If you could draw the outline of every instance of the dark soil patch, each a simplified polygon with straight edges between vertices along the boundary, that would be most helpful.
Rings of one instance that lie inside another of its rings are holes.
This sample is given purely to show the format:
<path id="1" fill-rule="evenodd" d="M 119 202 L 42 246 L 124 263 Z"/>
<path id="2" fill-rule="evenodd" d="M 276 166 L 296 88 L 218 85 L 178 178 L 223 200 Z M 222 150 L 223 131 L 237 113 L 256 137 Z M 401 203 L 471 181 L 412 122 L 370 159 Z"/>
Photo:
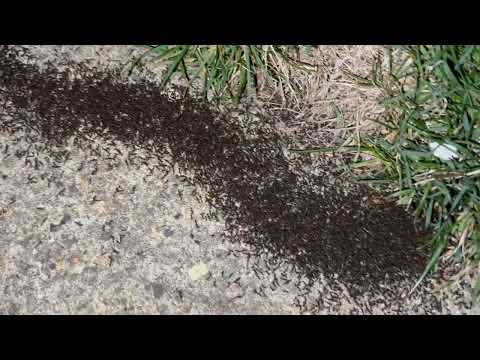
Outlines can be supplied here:
<path id="1" fill-rule="evenodd" d="M 364 203 L 370 195 L 365 187 L 347 195 L 330 186 L 324 177 L 312 175 L 295 168 L 283 155 L 280 139 L 268 127 L 246 120 L 241 123 L 224 114 L 215 112 L 205 104 L 190 98 L 174 100 L 159 92 L 156 84 L 145 81 L 133 84 L 120 83 L 116 74 L 93 72 L 75 64 L 83 74 L 81 79 L 70 79 L 68 72 L 60 72 L 52 66 L 41 72 L 36 66 L 22 63 L 18 58 L 19 48 L 0 47 L 0 90 L 4 101 L 1 112 L 8 115 L 17 114 L 9 121 L 6 117 L 0 124 L 2 129 L 11 131 L 27 127 L 54 144 L 73 136 L 77 138 L 95 134 L 111 139 L 118 139 L 132 145 L 146 148 L 161 161 L 160 167 L 169 168 L 173 166 L 162 157 L 168 153 L 182 170 L 194 171 L 193 181 L 208 189 L 210 204 L 224 215 L 230 240 L 251 244 L 259 252 L 269 252 L 279 259 L 291 261 L 299 271 L 313 281 L 321 274 L 328 277 L 336 276 L 352 289 L 366 289 L 384 282 L 385 278 L 393 279 L 406 276 L 418 276 L 425 264 L 425 255 L 419 249 L 419 238 L 411 218 L 404 210 L 389 203 Z"/>

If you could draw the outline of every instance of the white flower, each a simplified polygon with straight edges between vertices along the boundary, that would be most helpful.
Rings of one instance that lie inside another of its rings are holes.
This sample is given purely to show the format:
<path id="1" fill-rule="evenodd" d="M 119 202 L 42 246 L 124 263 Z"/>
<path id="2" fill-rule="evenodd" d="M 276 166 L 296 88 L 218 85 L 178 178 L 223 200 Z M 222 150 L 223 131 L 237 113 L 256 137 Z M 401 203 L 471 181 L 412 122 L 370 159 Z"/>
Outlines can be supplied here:
<path id="1" fill-rule="evenodd" d="M 433 152 L 433 155 L 439 158 L 444 161 L 447 161 L 452 160 L 459 157 L 459 155 L 456 148 L 452 145 L 446 144 L 443 145 L 436 142 L 433 142 L 429 144 L 430 148 Z"/>

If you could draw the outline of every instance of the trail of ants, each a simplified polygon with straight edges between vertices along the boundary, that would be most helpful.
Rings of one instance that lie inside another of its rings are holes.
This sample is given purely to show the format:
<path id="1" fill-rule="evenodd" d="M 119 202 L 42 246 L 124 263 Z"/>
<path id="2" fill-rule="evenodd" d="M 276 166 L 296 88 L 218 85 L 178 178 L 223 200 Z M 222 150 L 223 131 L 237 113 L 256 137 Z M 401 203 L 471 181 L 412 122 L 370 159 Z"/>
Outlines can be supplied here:
<path id="1" fill-rule="evenodd" d="M 40 70 L 36 65 L 19 61 L 24 54 L 22 48 L 2 46 L 0 50 L 0 88 L 3 100 L 1 111 L 6 114 L 0 124 L 2 130 L 31 129 L 48 143 L 58 146 L 71 137 L 86 138 L 99 135 L 107 141 L 120 141 L 134 148 L 144 148 L 159 161 L 158 169 L 170 169 L 175 163 L 181 171 L 193 173 L 189 181 L 204 188 L 208 194 L 206 201 L 225 218 L 227 239 L 248 244 L 258 253 L 268 253 L 276 259 L 293 265 L 298 272 L 312 281 L 322 276 L 343 281 L 354 296 L 377 287 L 387 278 L 396 279 L 417 275 L 424 269 L 425 255 L 419 248 L 421 240 L 415 229 L 412 218 L 402 209 L 390 203 L 365 206 L 364 199 L 369 196 L 369 191 L 361 186 L 355 193 L 347 195 L 328 185 L 323 177 L 293 168 L 283 154 L 280 137 L 270 128 L 257 122 L 255 126 L 214 110 L 202 101 L 188 97 L 174 99 L 158 90 L 157 84 L 146 80 L 129 83 L 119 81 L 119 74 L 113 71 L 101 72 L 84 67 L 80 62 L 69 65 L 82 77 L 74 77 L 51 66 Z"/>

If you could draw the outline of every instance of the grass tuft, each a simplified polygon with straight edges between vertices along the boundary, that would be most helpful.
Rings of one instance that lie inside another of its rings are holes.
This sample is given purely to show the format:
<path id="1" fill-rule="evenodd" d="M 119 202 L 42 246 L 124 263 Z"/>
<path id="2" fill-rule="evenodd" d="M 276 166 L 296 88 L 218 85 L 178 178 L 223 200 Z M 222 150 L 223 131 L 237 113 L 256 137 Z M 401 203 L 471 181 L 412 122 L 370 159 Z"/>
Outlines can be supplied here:
<path id="1" fill-rule="evenodd" d="M 374 72 L 375 85 L 383 88 L 391 96 L 383 102 L 387 110 L 382 121 L 386 130 L 385 139 L 364 139 L 362 146 L 368 148 L 368 154 L 383 166 L 370 172 L 371 180 L 383 180 L 395 191 L 394 196 L 400 204 L 414 207 L 416 216 L 425 220 L 425 228 L 434 230 L 435 234 L 429 243 L 432 255 L 427 267 L 413 290 L 417 287 L 424 278 L 435 270 L 440 260 L 453 261 L 478 269 L 480 255 L 480 46 L 409 46 L 400 48 L 404 55 L 401 62 L 390 59 L 390 68 L 385 71 L 378 66 Z"/>
<path id="2" fill-rule="evenodd" d="M 374 65 L 371 80 L 361 79 L 363 87 L 370 80 L 370 85 L 381 89 L 387 96 L 383 103 L 385 109 L 378 123 L 383 132 L 382 137 L 363 134 L 358 145 L 333 150 L 354 152 L 363 154 L 363 160 L 351 164 L 350 169 L 362 168 L 359 180 L 378 188 L 390 190 L 398 203 L 413 208 L 416 216 L 424 221 L 425 228 L 433 230 L 434 235 L 427 244 L 431 252 L 431 258 L 424 272 L 411 291 L 416 289 L 423 279 L 437 269 L 440 261 L 460 265 L 462 274 L 469 273 L 477 277 L 473 294 L 474 302 L 480 294 L 480 123 L 480 46 L 471 45 L 465 46 L 448 45 L 444 46 L 407 46 L 388 49 L 388 66 L 381 66 L 380 62 Z M 325 152 L 329 149 L 302 150 L 313 153 Z"/>
<path id="3" fill-rule="evenodd" d="M 302 90 L 290 75 L 293 68 L 308 71 L 316 70 L 315 65 L 300 61 L 298 55 L 301 46 L 252 45 L 148 45 L 147 55 L 153 53 L 157 59 L 167 64 L 168 68 L 163 80 L 163 85 L 169 83 L 174 76 L 178 75 L 187 81 L 189 85 L 200 82 L 202 84 L 204 97 L 217 102 L 225 100 L 239 103 L 240 99 L 250 91 L 257 93 L 267 84 L 279 90 L 281 94 L 297 95 Z M 132 65 L 131 72 L 135 66 L 138 62 Z"/>

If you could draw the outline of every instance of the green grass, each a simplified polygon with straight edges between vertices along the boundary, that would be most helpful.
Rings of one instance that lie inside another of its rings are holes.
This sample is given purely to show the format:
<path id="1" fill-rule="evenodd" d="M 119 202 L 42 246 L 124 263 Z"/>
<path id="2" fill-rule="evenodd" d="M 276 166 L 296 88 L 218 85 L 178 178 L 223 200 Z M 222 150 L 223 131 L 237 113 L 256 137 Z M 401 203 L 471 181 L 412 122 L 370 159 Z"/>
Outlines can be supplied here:
<path id="1" fill-rule="evenodd" d="M 371 170 L 367 181 L 376 181 L 387 185 L 395 190 L 393 195 L 400 203 L 414 208 L 416 216 L 424 220 L 425 227 L 434 230 L 435 235 L 430 239 L 431 260 L 415 287 L 430 273 L 434 271 L 448 246 L 450 260 L 459 262 L 464 266 L 478 266 L 480 256 L 480 46 L 450 46 L 410 46 L 401 48 L 406 58 L 400 63 L 391 58 L 388 70 L 382 71 L 379 65 L 374 71 L 373 85 L 382 87 L 390 97 L 384 101 L 387 112 L 380 124 L 389 132 L 389 141 L 382 139 L 364 139 L 362 146 L 372 158 L 369 165 L 376 165 L 375 170 Z M 448 159 L 436 153 L 432 143 L 449 147 L 457 155 Z"/>
<path id="2" fill-rule="evenodd" d="M 453 245 L 450 258 L 455 261 L 460 261 L 465 266 L 478 263 L 480 259 L 480 53 L 480 46 L 450 46 L 414 46 L 402 48 L 406 56 L 406 62 L 394 64 L 393 59 L 386 75 L 377 70 L 374 78 L 391 96 L 385 102 L 388 115 L 383 124 L 392 136 L 390 141 L 370 139 L 364 142 L 370 153 L 382 166 L 382 170 L 372 174 L 374 178 L 388 180 L 396 190 L 394 194 L 400 204 L 414 207 L 416 215 L 424 220 L 426 228 L 433 229 L 435 233 L 429 243 L 432 255 L 427 267 L 416 285 L 438 265 L 438 259 L 444 254 L 448 245 Z M 443 158 L 435 153 L 432 143 L 450 147 L 457 155 L 453 158 Z"/>
<path id="3" fill-rule="evenodd" d="M 315 66 L 297 60 L 300 46 L 249 45 L 149 45 L 148 53 L 156 54 L 156 58 L 167 64 L 168 68 L 164 77 L 163 86 L 169 83 L 173 77 L 179 75 L 190 85 L 195 82 L 202 84 L 204 97 L 217 102 L 224 100 L 231 101 L 238 103 L 242 97 L 249 92 L 258 92 L 261 81 L 267 82 L 274 87 L 279 88 L 283 94 L 298 93 L 302 91 L 291 78 L 291 70 L 294 68 L 309 71 Z"/>
<path id="4" fill-rule="evenodd" d="M 341 151 L 359 152 L 365 155 L 363 160 L 351 164 L 352 169 L 359 167 L 368 168 L 367 175 L 359 176 L 359 180 L 378 188 L 391 190 L 398 203 L 411 208 L 417 217 L 424 222 L 425 228 L 433 230 L 434 235 L 427 244 L 431 254 L 430 261 L 412 291 L 416 289 L 423 279 L 437 269 L 440 259 L 461 264 L 463 270 L 469 269 L 476 272 L 477 280 L 474 290 L 474 300 L 480 293 L 480 277 L 478 273 L 480 252 L 480 46 L 409 46 L 390 49 L 387 70 L 378 63 L 374 67 L 372 77 L 367 83 L 362 79 L 363 85 L 381 87 L 387 95 L 384 104 L 386 111 L 384 116 L 379 120 L 380 128 L 384 130 L 382 136 L 368 137 L 364 135 L 358 147 L 335 149 Z M 456 157 L 442 160 L 432 147 L 434 142 L 440 145 L 453 147 Z M 324 152 L 330 149 L 314 149 L 306 152 Z"/>

